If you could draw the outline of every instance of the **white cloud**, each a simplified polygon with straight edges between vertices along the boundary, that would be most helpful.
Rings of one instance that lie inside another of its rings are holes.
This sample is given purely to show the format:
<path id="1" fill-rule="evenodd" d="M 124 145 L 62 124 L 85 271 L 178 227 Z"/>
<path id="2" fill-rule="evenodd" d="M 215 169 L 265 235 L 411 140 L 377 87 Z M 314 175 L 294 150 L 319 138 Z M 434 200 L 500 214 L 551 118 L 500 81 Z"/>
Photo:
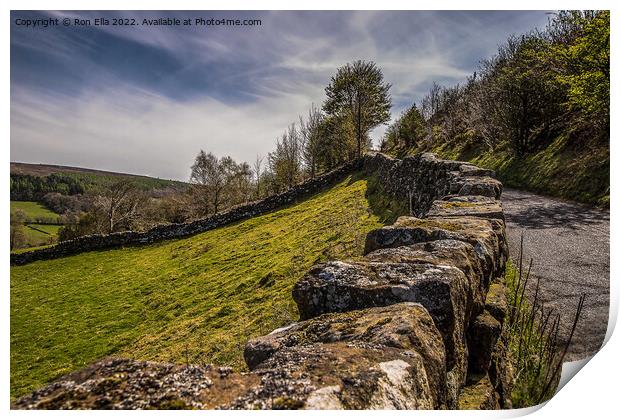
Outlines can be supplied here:
<path id="1" fill-rule="evenodd" d="M 256 154 L 264 155 L 272 149 L 275 137 L 307 107 L 310 93 L 282 95 L 264 98 L 254 103 L 242 105 L 230 105 L 211 99 L 183 103 L 143 91 L 128 92 L 124 90 L 90 91 L 76 98 L 58 98 L 54 101 L 39 101 L 37 97 L 21 95 L 19 101 L 13 103 L 11 111 L 12 137 L 20 140 L 12 142 L 11 160 L 75 165 L 186 180 L 189 174 L 189 168 L 198 150 L 202 148 L 218 155 L 230 155 L 240 160 L 252 161 Z"/>
<path id="2" fill-rule="evenodd" d="M 433 81 L 451 84 L 464 80 L 480 58 L 492 53 L 508 34 L 531 29 L 546 18 L 542 12 L 515 13 L 513 18 L 492 19 L 485 15 L 450 15 L 439 13 L 348 13 L 315 15 L 271 12 L 261 15 L 263 26 L 259 29 L 213 29 L 204 31 L 161 28 L 118 30 L 109 27 L 101 29 L 110 34 L 158 49 L 173 57 L 187 69 L 206 69 L 204 77 L 209 78 L 208 66 L 224 63 L 230 71 L 214 81 L 221 86 L 237 86 L 229 94 L 205 90 L 194 95 L 192 100 L 172 98 L 161 93 L 161 86 L 186 74 L 180 70 L 166 74 L 147 88 L 140 88 L 115 73 L 115 63 L 70 54 L 76 39 L 47 31 L 45 44 L 37 44 L 33 31 L 22 37 L 13 36 L 12 46 L 60 57 L 71 62 L 67 70 L 80 72 L 78 95 L 52 93 L 54 86 L 44 89 L 12 84 L 11 121 L 11 160 L 67 164 L 181 179 L 186 179 L 194 156 L 201 147 L 218 155 L 230 155 L 239 160 L 252 160 L 257 153 L 264 155 L 272 149 L 276 137 L 313 103 L 320 104 L 324 98 L 324 87 L 338 66 L 356 59 L 374 60 L 383 70 L 386 81 L 393 85 L 391 92 L 395 105 L 391 114 L 395 119 L 406 105 L 419 100 Z M 375 139 L 380 138 L 386 127 L 381 125 L 371 133 Z M 93 39 L 83 39 L 88 49 L 92 47 Z M 248 94 L 241 104 L 238 97 L 241 92 Z"/>

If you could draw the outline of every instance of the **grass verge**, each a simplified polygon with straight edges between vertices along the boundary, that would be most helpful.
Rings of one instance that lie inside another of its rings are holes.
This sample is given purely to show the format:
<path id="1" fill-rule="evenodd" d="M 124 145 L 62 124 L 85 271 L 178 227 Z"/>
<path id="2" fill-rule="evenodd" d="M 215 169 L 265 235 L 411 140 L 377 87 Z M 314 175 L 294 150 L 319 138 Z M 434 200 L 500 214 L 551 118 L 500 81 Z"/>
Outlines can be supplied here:
<path id="1" fill-rule="evenodd" d="M 522 258 L 523 252 L 523 237 L 521 243 L 521 250 L 516 266 L 512 261 L 508 262 L 505 278 L 508 290 L 509 313 L 508 318 L 508 346 L 515 371 L 514 384 L 511 397 L 514 408 L 521 408 L 533 406 L 548 400 L 554 395 L 559 382 L 563 361 L 581 312 L 583 304 L 583 296 L 579 302 L 575 315 L 572 331 L 568 339 L 561 342 L 559 335 L 560 315 L 552 310 L 544 307 L 539 298 L 539 286 L 537 278 L 533 301 L 528 300 L 525 292 L 529 282 L 535 281 L 530 276 L 531 260 L 528 267 L 525 271 Z"/>

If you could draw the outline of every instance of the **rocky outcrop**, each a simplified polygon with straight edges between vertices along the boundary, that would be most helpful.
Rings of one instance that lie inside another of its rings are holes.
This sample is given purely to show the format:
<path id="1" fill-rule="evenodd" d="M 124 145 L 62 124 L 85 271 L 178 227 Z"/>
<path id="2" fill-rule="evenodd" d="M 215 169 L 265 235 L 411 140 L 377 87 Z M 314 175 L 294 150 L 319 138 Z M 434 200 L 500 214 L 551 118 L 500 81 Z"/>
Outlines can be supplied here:
<path id="1" fill-rule="evenodd" d="M 367 234 L 364 256 L 353 260 L 328 262 L 317 265 L 295 284 L 292 293 L 302 318 L 299 322 L 248 342 L 243 355 L 251 372 L 240 374 L 225 368 L 176 366 L 123 360 L 103 361 L 46 387 L 16 402 L 15 408 L 187 408 L 422 409 L 459 408 L 491 409 L 509 407 L 512 378 L 504 322 L 508 307 L 505 287 L 501 282 L 508 254 L 501 201 L 501 184 L 492 177 L 492 172 L 461 162 L 439 160 L 434 155 L 424 154 L 399 160 L 375 153 L 356 164 L 378 178 L 385 193 L 408 201 L 412 215 L 403 215 L 393 224 Z"/>

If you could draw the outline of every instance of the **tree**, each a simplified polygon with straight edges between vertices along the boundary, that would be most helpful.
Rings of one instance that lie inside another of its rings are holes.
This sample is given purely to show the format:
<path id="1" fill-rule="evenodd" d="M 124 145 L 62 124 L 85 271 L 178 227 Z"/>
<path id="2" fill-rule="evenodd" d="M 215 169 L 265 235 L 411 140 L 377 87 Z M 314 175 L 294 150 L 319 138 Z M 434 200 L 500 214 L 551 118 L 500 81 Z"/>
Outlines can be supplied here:
<path id="1" fill-rule="evenodd" d="M 58 236 L 59 242 L 61 242 L 74 239 L 81 236 L 89 235 L 95 233 L 104 233 L 102 230 L 102 224 L 97 212 L 93 208 L 90 212 L 82 214 L 77 220 L 73 220 L 72 223 L 64 225 L 60 230 Z"/>
<path id="2" fill-rule="evenodd" d="M 197 156 L 191 168 L 190 181 L 193 185 L 190 194 L 193 198 L 194 205 L 196 209 L 195 213 L 199 216 L 208 216 L 216 213 L 225 208 L 241 203 L 249 201 L 251 197 L 253 189 L 252 181 L 253 173 L 249 164 L 245 162 L 238 164 L 229 156 L 218 158 L 211 153 L 207 153 L 201 150 Z"/>
<path id="3" fill-rule="evenodd" d="M 310 178 L 314 178 L 317 172 L 317 168 L 319 157 L 321 150 L 321 125 L 324 119 L 324 115 L 313 104 L 308 112 L 308 116 L 305 122 L 301 116 L 300 118 L 299 129 L 302 142 L 302 155 L 303 161 L 309 173 Z"/>
<path id="4" fill-rule="evenodd" d="M 434 82 L 429 92 L 422 100 L 421 107 L 421 111 L 423 116 L 425 120 L 429 121 L 438 113 L 440 106 L 440 96 L 442 87 L 435 82 Z"/>
<path id="5" fill-rule="evenodd" d="M 250 201 L 253 191 L 253 172 L 250 166 L 246 161 L 238 164 L 233 161 L 229 156 L 230 161 L 229 177 L 227 180 L 225 194 L 225 202 L 230 206 Z"/>
<path id="6" fill-rule="evenodd" d="M 325 90 L 327 97 L 322 109 L 330 116 L 347 116 L 353 121 L 357 150 L 357 157 L 361 156 L 365 138 L 370 130 L 380 124 L 388 122 L 390 118 L 391 98 L 389 92 L 391 85 L 384 82 L 382 72 L 375 63 L 358 60 L 352 63 L 348 63 L 337 70 L 336 75 L 332 77 L 330 83 Z"/>
<path id="7" fill-rule="evenodd" d="M 301 169 L 302 165 L 301 158 L 301 141 L 298 129 L 293 122 L 283 134 L 281 138 L 276 140 L 276 149 L 272 152 L 268 154 L 268 161 L 270 170 L 274 175 L 275 187 L 278 192 L 285 188 L 289 188 L 297 183 L 301 178 Z"/>
<path id="8" fill-rule="evenodd" d="M 387 130 L 383 140 L 384 144 L 383 148 L 390 150 L 403 148 L 406 150 L 419 144 L 424 138 L 426 134 L 426 122 L 416 104 L 414 104 L 401 114 L 401 115 Z"/>
<path id="9" fill-rule="evenodd" d="M 346 116 L 327 116 L 321 123 L 319 129 L 319 142 L 318 149 L 317 166 L 320 170 L 327 171 L 332 169 L 356 157 L 357 149 L 355 137 L 355 132 L 351 118 Z"/>
<path id="10" fill-rule="evenodd" d="M 218 212 L 221 202 L 221 197 L 224 186 L 224 176 L 220 162 L 216 156 L 211 153 L 207 153 L 202 149 L 195 159 L 194 163 L 191 167 L 190 181 L 193 185 L 192 194 L 194 196 L 198 214 L 203 216 L 207 216 Z"/>
<path id="11" fill-rule="evenodd" d="M 111 185 L 103 195 L 98 197 L 95 201 L 95 206 L 104 219 L 105 223 L 105 230 L 110 233 L 123 229 L 132 229 L 132 224 L 137 221 L 141 204 L 145 201 L 145 198 L 131 181 L 127 180 L 121 180 Z"/>
<path id="12" fill-rule="evenodd" d="M 258 154 L 257 154 L 256 158 L 253 164 L 253 170 L 255 177 L 256 181 L 255 182 L 255 194 L 257 199 L 260 199 L 261 195 L 260 185 L 261 183 L 261 174 L 264 157 Z"/>
<path id="13" fill-rule="evenodd" d="M 606 130 L 609 124 L 610 64 L 610 11 L 565 11 L 559 13 L 551 23 L 548 30 L 552 41 L 548 52 L 545 56 L 547 65 L 555 70 L 557 81 L 567 88 L 567 106 L 570 111 L 582 113 L 584 122 L 597 123 Z"/>

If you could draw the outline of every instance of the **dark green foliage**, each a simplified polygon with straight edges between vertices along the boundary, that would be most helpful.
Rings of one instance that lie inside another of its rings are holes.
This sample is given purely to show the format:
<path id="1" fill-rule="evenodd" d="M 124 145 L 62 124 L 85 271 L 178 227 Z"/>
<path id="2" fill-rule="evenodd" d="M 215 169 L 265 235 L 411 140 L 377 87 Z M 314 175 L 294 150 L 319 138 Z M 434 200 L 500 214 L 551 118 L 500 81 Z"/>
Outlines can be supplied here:
<path id="1" fill-rule="evenodd" d="M 353 123 L 357 149 L 357 157 L 362 155 L 364 143 L 364 138 L 370 130 L 380 124 L 388 122 L 390 118 L 391 99 L 389 94 L 390 84 L 384 82 L 382 72 L 375 63 L 358 60 L 340 67 L 325 90 L 327 98 L 323 106 L 324 111 L 329 115 L 349 118 Z"/>
<path id="2" fill-rule="evenodd" d="M 548 65 L 553 67 L 557 82 L 561 82 L 567 93 L 567 100 L 566 104 L 571 111 L 581 114 L 583 118 L 593 119 L 599 125 L 603 127 L 609 124 L 610 64 L 610 11 L 567 11 L 558 13 L 555 22 L 549 27 L 549 37 L 550 43 L 548 53 L 544 57 Z"/>
<path id="3" fill-rule="evenodd" d="M 356 148 L 354 128 L 352 122 L 349 118 L 341 116 L 328 116 L 322 122 L 319 128 L 319 153 L 317 159 L 317 167 L 323 172 L 328 171 L 354 158 L 356 154 Z"/>
<path id="4" fill-rule="evenodd" d="M 121 180 L 130 180 L 138 188 L 144 191 L 149 191 L 153 195 L 157 195 L 160 191 L 168 189 L 183 191 L 187 185 L 183 182 L 133 175 L 111 175 L 101 172 L 90 173 L 85 169 L 80 172 L 59 172 L 46 175 L 11 173 L 10 178 L 10 184 L 11 200 L 24 201 L 40 201 L 47 193 L 59 193 L 65 195 L 91 194 L 97 195 Z"/>
<path id="5" fill-rule="evenodd" d="M 511 36 L 491 59 L 483 60 L 478 70 L 462 85 L 446 88 L 435 84 L 421 103 L 421 112 L 425 120 L 426 132 L 421 142 L 414 133 L 411 147 L 402 147 L 403 141 L 396 141 L 400 120 L 388 130 L 384 143 L 385 151 L 400 155 L 410 152 L 433 151 L 445 158 L 469 160 L 478 165 L 494 169 L 501 180 L 509 185 L 595 204 L 608 205 L 609 187 L 609 11 L 567 11 L 554 14 L 544 31 L 538 31 L 519 36 Z"/>
<path id="6" fill-rule="evenodd" d="M 415 146 L 425 138 L 427 132 L 426 127 L 426 122 L 423 117 L 416 104 L 413 105 L 403 112 L 399 118 L 390 126 L 386 132 L 381 149 L 393 150 L 397 150 L 403 149 L 407 150 Z"/>
<path id="7" fill-rule="evenodd" d="M 10 181 L 10 186 L 11 200 L 26 201 L 33 201 L 39 199 L 44 195 L 48 193 L 55 192 L 67 195 L 78 194 L 84 193 L 86 185 L 73 177 L 68 175 L 58 174 L 53 174 L 42 177 L 30 175 L 11 174 Z"/>

